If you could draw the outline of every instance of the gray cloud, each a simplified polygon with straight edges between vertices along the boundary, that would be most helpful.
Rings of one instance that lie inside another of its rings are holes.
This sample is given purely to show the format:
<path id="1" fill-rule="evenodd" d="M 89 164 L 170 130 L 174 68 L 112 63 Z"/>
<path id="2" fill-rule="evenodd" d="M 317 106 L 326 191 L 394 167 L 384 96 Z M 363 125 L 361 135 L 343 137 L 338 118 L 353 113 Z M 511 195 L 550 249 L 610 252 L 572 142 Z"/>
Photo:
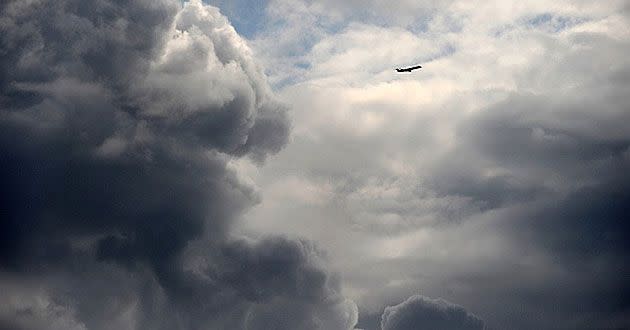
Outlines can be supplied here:
<path id="1" fill-rule="evenodd" d="M 353 14 L 372 7 L 343 2 L 352 13 L 340 14 L 346 24 L 339 31 L 327 31 L 312 48 L 303 52 L 296 70 L 303 81 L 281 88 L 281 94 L 296 104 L 294 141 L 258 177 L 269 183 L 262 190 L 276 197 L 261 204 L 252 217 L 265 219 L 254 229 L 284 231 L 327 242 L 362 313 L 358 327 L 375 329 L 374 320 L 384 307 L 407 296 L 409 291 L 420 291 L 468 306 L 492 328 L 588 329 L 628 327 L 628 284 L 623 278 L 629 254 L 624 213 L 628 199 L 628 174 L 630 142 L 628 101 L 628 17 L 619 10 L 623 4 L 612 0 L 592 8 L 588 2 L 568 1 L 551 9 L 536 3 L 505 7 L 497 2 L 472 7 L 460 0 L 448 8 L 440 8 L 429 18 L 427 31 L 387 26 L 377 19 L 355 18 Z M 426 57 L 424 72 L 402 76 L 390 72 L 393 61 Z M 453 51 L 433 58 L 434 47 L 448 43 Z M 319 14 L 315 5 L 307 12 L 325 21 L 326 14 Z M 277 56 L 269 56 L 273 69 L 283 70 L 286 66 L 273 64 Z"/>
<path id="2" fill-rule="evenodd" d="M 238 295 L 258 304 L 251 308 L 245 320 L 245 329 L 351 329 L 357 321 L 356 306 L 341 295 L 340 279 L 325 268 L 324 255 L 314 244 L 306 241 L 297 241 L 284 238 L 264 238 L 256 242 L 237 241 L 222 247 L 217 261 L 211 262 L 207 273 L 211 277 L 234 288 Z"/>
<path id="3" fill-rule="evenodd" d="M 254 244 L 231 240 L 230 222 L 260 200 L 255 188 L 245 183 L 229 165 L 233 158 L 249 157 L 260 163 L 286 145 L 290 126 L 286 110 L 274 97 L 248 47 L 217 9 L 193 0 L 182 5 L 177 1 L 3 1 L 0 17 L 0 74 L 0 173 L 3 216 L 0 220 L 0 283 L 12 289 L 13 296 L 3 296 L 0 326 L 33 329 L 138 329 L 265 328 L 268 323 L 279 329 L 350 329 L 356 322 L 356 306 L 342 297 L 339 283 L 310 243 L 270 237 Z M 39 298 L 28 298 L 31 291 Z"/>
<path id="4" fill-rule="evenodd" d="M 346 270 L 345 281 L 366 312 L 359 325 L 376 327 L 381 308 L 418 290 L 469 306 L 492 327 L 578 329 L 627 327 L 628 290 L 624 267 L 628 262 L 626 209 L 629 202 L 628 67 L 627 17 L 616 14 L 616 3 L 563 2 L 546 13 L 534 1 L 502 12 L 494 2 L 472 7 L 456 1 L 450 6 L 404 2 L 389 8 L 376 1 L 334 3 L 327 1 L 273 1 L 269 11 L 275 25 L 257 40 L 258 54 L 265 54 L 283 95 L 298 105 L 295 142 L 275 159 L 261 180 L 267 200 L 251 222 L 259 230 L 297 233 L 321 240 L 333 251 L 336 268 Z M 232 221 L 261 200 L 260 193 L 233 169 L 251 160 L 260 164 L 287 144 L 290 125 L 285 107 L 274 98 L 250 50 L 216 8 L 177 1 L 39 1 L 0 2 L 0 212 L 0 286 L 12 290 L 0 299 L 0 328 L 175 329 L 351 329 L 356 321 L 356 306 L 343 296 L 339 278 L 311 242 L 277 237 L 250 240 L 233 238 Z M 443 301 L 414 297 L 386 312 L 388 326 L 427 323 L 427 318 L 478 321 L 462 308 Z M 427 59 L 427 70 L 416 76 L 392 76 L 392 63 Z"/>
<path id="5" fill-rule="evenodd" d="M 76 319 L 76 311 L 66 302 L 61 299 L 53 299 L 40 290 L 35 288 L 29 288 L 21 287 L 16 281 L 3 277 L 0 283 L 3 293 L 3 303 L 0 309 L 0 329 L 26 329 L 33 330 L 44 329 L 59 330 L 63 329 L 76 330 L 86 330 L 85 325 Z"/>
<path id="6" fill-rule="evenodd" d="M 382 330 L 401 330 L 424 329 L 447 330 L 480 330 L 484 329 L 484 322 L 476 316 L 468 312 L 462 307 L 440 299 L 433 299 L 418 295 L 409 298 L 404 302 L 398 305 L 387 307 L 382 315 L 381 326 Z"/>
<path id="7" fill-rule="evenodd" d="M 190 32 L 183 30 L 169 30 L 173 19 L 183 25 L 189 11 L 212 12 L 198 4 L 188 4 L 178 17 L 175 4 L 134 2 L 130 5 L 96 1 L 91 11 L 82 3 L 37 2 L 30 5 L 10 3 L 4 22 L 9 31 L 4 39 L 8 45 L 12 35 L 18 35 L 28 46 L 10 47 L 11 52 L 22 52 L 3 62 L 9 82 L 3 90 L 3 97 L 23 106 L 28 101 L 13 101 L 25 93 L 33 94 L 37 102 L 29 106 L 3 108 L 2 116 L 3 177 L 7 183 L 2 194 L 15 202 L 7 204 L 9 217 L 3 225 L 14 228 L 8 254 L 19 259 L 50 250 L 41 245 L 54 242 L 60 249 L 69 250 L 68 235 L 106 235 L 99 247 L 118 247 L 113 251 L 99 253 L 103 257 L 112 257 L 108 253 L 142 257 L 156 265 L 180 251 L 189 240 L 199 235 L 203 230 L 218 233 L 229 218 L 257 199 L 251 187 L 242 184 L 226 168 L 227 156 L 248 143 L 259 158 L 264 156 L 266 148 L 279 149 L 286 140 L 275 137 L 266 142 L 266 135 L 259 133 L 250 138 L 259 111 L 268 118 L 272 112 L 282 113 L 284 109 L 265 106 L 267 97 L 262 76 L 250 59 L 224 55 L 225 65 L 211 61 L 217 58 L 211 36 L 201 33 L 197 21 L 190 22 L 190 29 L 197 39 L 178 40 Z M 175 60 L 168 57 L 174 48 L 193 46 L 197 40 L 208 47 L 196 53 L 195 71 L 210 87 L 197 87 L 192 77 L 166 76 L 159 83 L 170 84 L 169 79 L 193 82 L 191 88 L 199 94 L 191 95 L 185 86 L 157 86 L 152 77 Z M 243 42 L 229 28 L 226 33 L 214 37 L 226 44 Z M 66 31 L 73 18 L 86 27 L 84 33 L 74 34 Z M 286 136 L 286 117 L 275 115 L 280 135 Z M 40 66 L 50 71 L 45 80 L 27 74 L 32 71 L 41 71 Z M 207 16 L 205 20 L 221 22 L 220 28 L 229 27 L 226 20 L 214 12 L 215 17 Z M 253 77 L 232 86 L 228 80 L 249 75 Z M 219 74 L 231 66 L 232 75 Z M 207 31 L 216 33 L 216 28 L 208 27 Z M 217 42 L 217 49 L 228 47 Z M 132 17 L 119 16 L 120 11 Z"/>

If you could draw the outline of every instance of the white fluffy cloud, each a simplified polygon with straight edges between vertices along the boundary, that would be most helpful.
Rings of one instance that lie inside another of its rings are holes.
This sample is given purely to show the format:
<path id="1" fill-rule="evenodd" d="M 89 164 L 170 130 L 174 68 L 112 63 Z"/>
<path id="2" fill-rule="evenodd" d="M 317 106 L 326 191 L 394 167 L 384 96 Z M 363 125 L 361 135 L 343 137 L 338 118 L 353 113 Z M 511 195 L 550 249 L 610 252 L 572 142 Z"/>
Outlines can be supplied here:
<path id="1" fill-rule="evenodd" d="M 626 230 L 617 207 L 626 200 L 627 176 L 620 169 L 628 164 L 627 102 L 628 72 L 628 13 L 625 1 L 499 2 L 472 4 L 461 1 L 441 2 L 437 5 L 405 2 L 389 6 L 379 2 L 333 4 L 325 1 L 298 1 L 294 7 L 280 1 L 271 3 L 273 16 L 279 11 L 310 17 L 308 21 L 295 20 L 286 30 L 271 30 L 275 33 L 302 31 L 315 21 L 318 27 L 308 42 L 294 41 L 303 47 L 272 48 L 264 31 L 255 42 L 255 52 L 263 57 L 282 98 L 294 106 L 294 132 L 291 144 L 264 169 L 249 171 L 267 197 L 248 217 L 255 220 L 244 224 L 245 230 L 290 232 L 324 242 L 345 278 L 346 289 L 368 315 L 419 290 L 474 308 L 490 326 L 523 328 L 555 326 L 563 328 L 598 326 L 608 318 L 620 319 L 612 304 L 581 319 L 577 307 L 566 305 L 557 315 L 550 315 L 529 296 L 590 299 L 613 288 L 625 290 L 613 266 L 627 254 L 620 237 L 612 233 Z M 610 258 L 602 268 L 610 279 L 598 282 L 576 264 L 576 254 L 595 261 L 594 250 Z M 589 283 L 597 288 L 579 294 L 570 290 L 555 290 L 552 286 L 570 282 L 575 288 Z M 580 209 L 588 220 L 576 214 L 578 202 L 590 194 L 593 201 L 608 200 L 609 210 L 598 202 Z M 408 75 L 395 74 L 393 67 L 418 63 L 425 68 Z M 542 310 L 543 320 L 530 315 L 514 315 L 519 306 Z M 609 237 L 605 242 L 595 238 L 579 241 L 582 236 Z M 497 288 L 487 289 L 485 280 L 500 283 Z M 395 19 L 401 8 L 410 16 Z M 498 305 L 496 301 L 505 299 L 509 305 Z"/>

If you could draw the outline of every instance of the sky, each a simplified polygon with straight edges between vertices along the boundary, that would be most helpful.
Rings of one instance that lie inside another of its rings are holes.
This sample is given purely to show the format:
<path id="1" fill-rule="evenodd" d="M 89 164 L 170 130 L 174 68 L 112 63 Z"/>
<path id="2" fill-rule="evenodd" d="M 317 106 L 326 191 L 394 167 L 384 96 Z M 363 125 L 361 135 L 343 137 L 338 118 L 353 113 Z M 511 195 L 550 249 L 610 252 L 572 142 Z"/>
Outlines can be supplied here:
<path id="1" fill-rule="evenodd" d="M 623 0 L 498 1 L 248 0 L 11 0 L 0 2 L 0 293 L 0 330 L 295 329 L 313 330 L 630 329 L 630 247 L 628 239 L 630 194 L 630 2 Z M 423 69 L 399 74 L 394 68 L 419 64 Z"/>

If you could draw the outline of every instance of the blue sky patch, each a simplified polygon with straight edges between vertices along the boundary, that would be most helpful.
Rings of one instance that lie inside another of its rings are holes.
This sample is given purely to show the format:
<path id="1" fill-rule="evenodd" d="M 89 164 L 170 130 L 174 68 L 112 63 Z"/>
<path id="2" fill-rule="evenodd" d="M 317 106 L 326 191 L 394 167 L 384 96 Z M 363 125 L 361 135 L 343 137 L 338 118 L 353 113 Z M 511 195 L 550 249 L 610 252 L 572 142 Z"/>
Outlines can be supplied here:
<path id="1" fill-rule="evenodd" d="M 218 7 L 224 15 L 228 17 L 230 21 L 238 33 L 247 38 L 250 39 L 255 36 L 258 31 L 260 31 L 264 23 L 266 14 L 265 11 L 269 0 L 203 0 L 209 4 Z"/>

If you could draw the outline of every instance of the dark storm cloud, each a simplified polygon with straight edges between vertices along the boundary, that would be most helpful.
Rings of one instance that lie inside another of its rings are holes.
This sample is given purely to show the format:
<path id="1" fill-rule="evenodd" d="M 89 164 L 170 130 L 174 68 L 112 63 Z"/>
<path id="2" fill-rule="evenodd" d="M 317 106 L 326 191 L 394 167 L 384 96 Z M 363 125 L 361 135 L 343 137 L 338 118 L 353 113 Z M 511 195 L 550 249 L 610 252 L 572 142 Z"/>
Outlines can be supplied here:
<path id="1" fill-rule="evenodd" d="M 164 2 L 96 3 L 70 2 L 34 2 L 31 6 L 18 2 L 10 4 L 3 19 L 5 48 L 12 55 L 2 63 L 8 81 L 2 91 L 9 104 L 28 105 L 27 101 L 12 101 L 28 93 L 36 102 L 30 106 L 4 107 L 2 115 L 3 187 L 7 211 L 3 224 L 7 247 L 3 256 L 10 263 L 49 252 L 52 244 L 61 253 L 69 253 L 69 236 L 106 235 L 99 244 L 99 255 L 106 258 L 124 254 L 131 258 L 141 257 L 157 265 L 176 254 L 189 240 L 198 236 L 204 227 L 211 233 L 218 231 L 232 214 L 257 200 L 250 188 L 243 185 L 225 168 L 226 158 L 216 151 L 230 152 L 245 143 L 254 124 L 259 100 L 253 91 L 261 81 L 250 80 L 225 91 L 228 96 L 224 103 L 195 101 L 194 108 L 183 86 L 161 91 L 180 101 L 164 104 L 152 95 L 160 90 L 149 79 L 164 63 L 153 65 L 161 53 L 168 52 L 169 29 L 177 11 L 177 5 Z M 216 56 L 209 48 L 196 54 L 201 63 Z M 199 35 L 198 39 L 212 46 L 212 39 Z M 79 34 L 68 31 L 76 24 L 82 29 Z M 135 91 L 130 82 L 140 86 L 141 91 Z M 202 7 L 187 6 L 186 10 L 191 11 Z M 47 70 L 46 75 L 29 74 Z M 256 139 L 265 140 L 265 135 L 257 134 Z M 216 93 L 211 88 L 199 93 Z M 286 124 L 277 123 L 278 129 L 286 128 Z M 194 70 L 204 70 L 206 65 L 200 65 Z M 264 111 L 284 111 L 267 107 Z M 275 120 L 284 121 L 284 117 L 277 115 Z M 272 142 L 285 143 L 276 137 Z"/>
<path id="2" fill-rule="evenodd" d="M 535 200 L 517 220 L 508 221 L 517 233 L 531 232 L 531 239 L 540 240 L 555 253 L 571 250 L 579 254 L 589 254 L 628 253 L 628 246 L 621 237 L 630 230 L 623 219 L 626 212 L 630 179 L 626 169 L 630 166 L 630 136 L 624 127 L 630 118 L 630 114 L 624 101 L 627 97 L 621 86 L 630 86 L 630 79 L 611 85 L 595 87 L 587 85 L 574 91 L 568 99 L 552 99 L 548 96 L 519 95 L 512 97 L 477 116 L 461 127 L 462 149 L 474 150 L 474 153 L 462 151 L 469 156 L 484 160 L 508 173 L 503 176 L 491 176 L 483 179 L 488 183 L 501 179 L 506 175 L 514 181 L 513 185 L 500 185 L 506 191 L 499 194 L 505 199 L 525 191 L 519 186 L 532 187 L 533 192 L 513 199 L 522 203 Z M 458 186 L 454 185 L 450 191 L 461 193 L 475 199 L 493 201 L 497 195 L 491 190 L 472 190 L 465 184 Z M 611 77 L 619 74 L 613 71 L 606 73 Z"/>
<path id="3" fill-rule="evenodd" d="M 42 96 L 35 92 L 17 86 L 18 84 L 51 82 L 62 77 L 73 77 L 77 79 L 91 81 L 103 81 L 113 88 L 122 88 L 147 66 L 152 57 L 156 55 L 177 10 L 177 6 L 167 1 L 152 2 L 148 1 L 125 2 L 97 1 L 92 2 L 72 1 L 53 2 L 41 1 L 24 2 L 20 1 L 9 1 L 4 4 L 3 15 L 0 26 L 3 36 L 0 44 L 3 53 L 1 85 L 4 103 L 25 105 L 40 101 Z"/>
<path id="4" fill-rule="evenodd" d="M 303 242 L 270 238 L 256 243 L 230 242 L 229 221 L 260 200 L 254 188 L 240 181 L 237 174 L 228 168 L 229 158 L 247 156 L 261 163 L 267 155 L 279 151 L 287 141 L 289 126 L 286 109 L 274 99 L 248 48 L 217 9 L 195 1 L 182 5 L 177 1 L 67 1 L 3 1 L 0 19 L 0 153 L 1 206 L 0 233 L 0 281 L 13 292 L 1 298 L 0 325 L 33 329 L 133 329 L 264 328 L 271 323 L 276 329 L 350 329 L 356 322 L 355 306 L 340 295 L 340 285 L 311 246 Z"/>
<path id="5" fill-rule="evenodd" d="M 235 241 L 221 247 L 217 259 L 211 262 L 210 267 L 206 272 L 210 277 L 234 289 L 236 294 L 258 304 L 251 308 L 245 324 L 246 329 L 351 329 L 356 322 L 357 311 L 353 303 L 338 294 L 341 290 L 339 278 L 326 269 L 322 252 L 310 242 L 271 237 L 255 242 Z"/>
<path id="6" fill-rule="evenodd" d="M 464 196 L 491 209 L 543 198 L 557 198 L 552 194 L 573 192 L 582 187 L 597 185 L 609 185 L 616 181 L 624 182 L 628 175 L 621 169 L 627 164 L 630 139 L 625 123 L 630 120 L 627 92 L 630 82 L 627 68 L 629 64 L 623 55 L 628 49 L 628 43 L 597 34 L 579 33 L 571 38 L 575 51 L 559 54 L 558 61 L 544 61 L 541 68 L 535 66 L 517 76 L 518 85 L 542 87 L 538 93 L 513 92 L 504 100 L 472 115 L 461 121 L 457 129 L 458 146 L 441 161 L 430 176 L 431 187 L 441 194 Z M 602 48 L 606 50 L 605 56 L 599 55 Z M 571 87 L 556 88 L 554 84 Z M 616 59 L 614 66 L 609 59 Z M 557 52 L 553 47 L 549 52 Z"/>
<path id="7" fill-rule="evenodd" d="M 460 145 L 445 158 L 432 182 L 436 190 L 445 195 L 464 196 L 481 207 L 482 211 L 502 209 L 499 213 L 487 213 L 488 218 L 497 217 L 496 229 L 525 251 L 523 256 L 538 252 L 553 262 L 553 270 L 536 268 L 535 272 L 549 272 L 540 284 L 538 279 L 515 280 L 523 275 L 515 269 L 505 274 L 498 268 L 485 275 L 460 275 L 460 279 L 481 291 L 493 301 L 509 300 L 511 306 L 487 304 L 485 315 L 499 309 L 507 315 L 495 324 L 510 324 L 517 329 L 540 328 L 572 329 L 623 328 L 629 326 L 624 316 L 630 305 L 626 297 L 630 287 L 625 277 L 630 249 L 626 237 L 630 229 L 627 223 L 630 185 L 630 136 L 626 127 L 630 117 L 627 89 L 630 84 L 627 73 L 627 62 L 621 54 L 628 44 L 596 35 L 582 35 L 591 42 L 610 52 L 607 57 L 620 59 L 615 65 L 605 66 L 598 60 L 582 63 L 595 48 L 585 48 L 561 59 L 554 67 L 548 68 L 550 72 L 570 72 L 566 67 L 583 67 L 570 74 L 581 77 L 568 91 L 559 92 L 550 87 L 546 91 L 535 94 L 515 93 L 503 101 L 480 111 L 461 123 L 457 132 Z M 521 79 L 537 80 L 532 74 Z M 582 77 L 585 72 L 594 72 L 590 77 Z M 518 313 L 518 309 L 526 309 L 527 313 Z M 505 278 L 511 278 L 508 282 L 500 284 Z M 518 261 L 520 252 L 512 258 Z M 491 288 L 482 283 L 492 283 Z"/>
<path id="8" fill-rule="evenodd" d="M 527 306 L 527 313 L 518 316 L 513 327 L 525 329 L 533 327 L 567 329 L 625 328 L 629 325 L 625 316 L 630 305 L 627 298 L 630 288 L 627 279 L 627 265 L 630 260 L 630 246 L 626 237 L 630 227 L 627 222 L 628 206 L 630 202 L 630 179 L 621 169 L 630 166 L 627 157 L 624 163 L 620 161 L 617 175 L 613 181 L 606 180 L 597 184 L 578 189 L 564 197 L 556 197 L 540 201 L 518 212 L 509 212 L 498 226 L 501 232 L 525 248 L 526 254 L 536 249 L 545 251 L 552 263 L 553 271 L 544 277 L 544 283 L 529 284 L 514 279 L 523 276 L 517 273 L 505 274 L 498 273 L 488 278 L 464 279 L 468 283 L 499 283 L 505 278 L 513 278 L 510 282 L 503 284 L 509 287 L 509 298 L 515 306 Z M 505 294 L 488 287 L 487 296 L 502 300 Z M 515 309 L 505 308 L 511 314 L 518 314 Z M 606 176 L 613 175 L 611 170 Z"/>
<path id="9" fill-rule="evenodd" d="M 463 197 L 469 200 L 472 205 L 482 211 L 498 208 L 510 203 L 521 202 L 526 202 L 534 199 L 545 193 L 545 188 L 531 185 L 521 182 L 512 176 L 502 175 L 484 178 L 481 173 L 465 173 L 455 168 L 445 167 L 436 172 L 431 180 L 432 188 L 441 196 L 445 197 L 450 196 Z"/>
<path id="10" fill-rule="evenodd" d="M 613 260 L 617 258 L 628 259 L 630 247 L 625 237 L 630 229 L 630 225 L 626 222 L 630 195 L 630 179 L 627 174 L 621 174 L 612 181 L 607 181 L 591 186 L 581 188 L 565 197 L 541 203 L 520 214 L 516 215 L 509 222 L 516 235 L 524 240 L 537 241 L 541 246 L 553 251 L 555 256 L 570 264 L 579 264 L 590 258 L 609 258 Z M 619 164 L 620 168 L 628 168 L 630 162 L 628 160 Z M 606 267 L 616 268 L 614 264 L 605 263 Z"/>
<path id="11" fill-rule="evenodd" d="M 470 144 L 499 165 L 525 169 L 535 167 L 544 168 L 549 171 L 560 172 L 567 169 L 572 170 L 567 175 L 583 173 L 573 171 L 578 170 L 584 165 L 598 160 L 620 156 L 630 145 L 630 139 L 621 126 L 621 122 L 628 120 L 629 115 L 623 105 L 604 110 L 609 112 L 607 117 L 601 117 L 596 113 L 591 113 L 590 109 L 601 108 L 605 101 L 621 102 L 625 97 L 622 90 L 602 91 L 613 95 L 598 95 L 586 97 L 587 89 L 575 91 L 584 92 L 584 96 L 556 105 L 549 98 L 523 95 L 518 95 L 502 103 L 470 122 L 462 130 L 462 138 L 469 138 Z M 595 121 L 602 129 L 594 129 L 586 125 Z M 592 98 L 613 97 L 608 100 Z"/>
<path id="12" fill-rule="evenodd" d="M 293 241 L 286 239 L 264 239 L 259 242 L 251 243 L 244 241 L 237 241 L 222 247 L 219 262 L 215 263 L 215 277 L 221 281 L 237 287 L 242 295 L 254 301 L 267 299 L 271 296 L 279 293 L 289 296 L 307 299 L 320 299 L 327 296 L 327 291 L 337 291 L 338 289 L 327 290 L 328 285 L 338 286 L 334 279 L 330 279 L 324 270 L 314 267 L 308 259 L 317 257 L 317 249 L 307 242 Z"/>
<path id="13" fill-rule="evenodd" d="M 382 315 L 381 326 L 382 330 L 403 330 L 422 329 L 445 330 L 479 330 L 484 329 L 484 322 L 476 316 L 468 312 L 462 307 L 440 299 L 433 299 L 418 295 L 411 297 L 399 305 L 387 307 Z"/>

